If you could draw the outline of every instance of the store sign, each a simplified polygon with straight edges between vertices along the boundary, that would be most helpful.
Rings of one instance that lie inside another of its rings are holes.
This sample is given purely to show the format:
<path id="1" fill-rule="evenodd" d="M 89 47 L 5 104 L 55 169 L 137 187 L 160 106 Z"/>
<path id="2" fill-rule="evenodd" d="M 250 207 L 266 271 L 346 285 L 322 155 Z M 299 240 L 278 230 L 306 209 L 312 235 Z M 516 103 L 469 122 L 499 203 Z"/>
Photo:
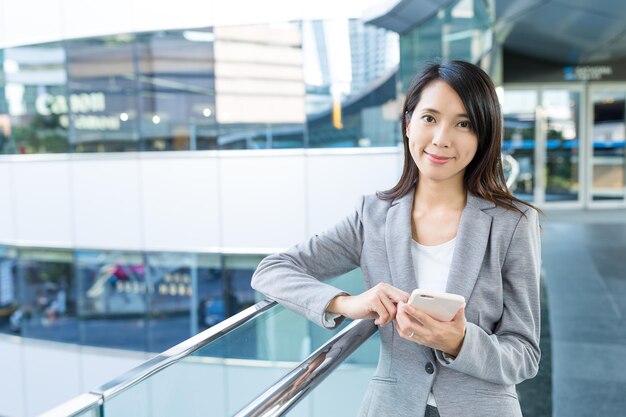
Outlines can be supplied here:
<path id="1" fill-rule="evenodd" d="M 166 274 L 162 280 L 156 284 L 147 284 L 143 282 L 124 280 L 117 281 L 115 286 L 117 293 L 138 294 L 143 294 L 147 293 L 152 294 L 157 293 L 162 296 L 170 296 L 189 297 L 193 294 L 190 277 L 188 274 Z"/>
<path id="2" fill-rule="evenodd" d="M 85 113 L 105 112 L 106 107 L 105 95 L 101 92 L 72 94 L 69 97 L 69 104 L 74 115 L 73 120 L 75 129 L 84 130 L 120 130 L 120 117 L 101 115 L 89 115 Z M 69 127 L 68 104 L 66 97 L 63 95 L 53 95 L 45 93 L 37 96 L 35 104 L 36 110 L 38 114 L 46 116 L 51 115 L 59 115 L 59 122 L 61 126 L 65 128 Z"/>
<path id="3" fill-rule="evenodd" d="M 579 81 L 596 80 L 600 80 L 604 77 L 613 75 L 613 67 L 606 65 L 599 65 L 595 66 L 570 66 L 564 67 L 564 79 L 570 81 Z"/>

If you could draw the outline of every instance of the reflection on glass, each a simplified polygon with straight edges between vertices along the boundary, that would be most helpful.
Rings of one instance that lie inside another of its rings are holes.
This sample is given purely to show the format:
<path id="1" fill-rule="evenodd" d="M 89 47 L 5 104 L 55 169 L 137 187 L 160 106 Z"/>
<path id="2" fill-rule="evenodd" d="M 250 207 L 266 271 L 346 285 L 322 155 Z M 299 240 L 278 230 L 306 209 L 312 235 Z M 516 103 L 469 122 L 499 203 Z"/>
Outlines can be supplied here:
<path id="1" fill-rule="evenodd" d="M 202 255 L 198 255 L 197 266 L 197 296 L 194 303 L 197 307 L 197 322 L 191 324 L 196 326 L 193 334 L 206 329 L 222 321 L 228 317 L 225 309 L 226 303 L 224 296 L 224 286 L 221 256 L 212 254 L 206 254 Z"/>
<path id="2" fill-rule="evenodd" d="M 398 34 L 355 20 L 338 21 L 306 21 L 302 23 L 308 143 L 308 147 L 349 147 L 394 146 L 400 138 L 398 134 L 398 109 L 396 101 L 396 87 L 399 58 Z"/>
<path id="3" fill-rule="evenodd" d="M 142 254 L 115 252 L 103 252 L 81 251 L 76 253 L 76 273 L 79 286 L 79 307 L 81 338 L 82 344 L 148 351 L 146 332 L 146 317 L 148 313 L 148 294 L 154 292 L 155 288 L 147 283 Z"/>
<path id="4" fill-rule="evenodd" d="M 484 59 L 492 48 L 493 42 L 490 19 L 491 11 L 487 9 L 487 2 L 462 0 L 453 2 L 448 6 L 439 10 L 433 9 L 433 17 L 405 33 L 400 39 L 400 51 L 401 57 L 400 64 L 401 80 L 404 90 L 408 87 L 417 70 L 428 61 L 436 58 L 465 60 L 471 62 L 478 62 Z"/>
<path id="5" fill-rule="evenodd" d="M 161 352 L 185 340 L 197 332 L 197 325 L 192 329 L 190 315 L 196 271 L 196 257 L 192 254 L 160 253 L 152 253 L 147 255 L 148 286 L 153 290 L 148 290 L 150 310 L 148 326 L 149 343 L 149 350 L 153 352 Z"/>
<path id="6" fill-rule="evenodd" d="M 579 122 L 580 93 L 570 90 L 543 90 L 542 97 L 542 105 L 545 114 L 547 129 L 546 143 L 547 147 L 546 170 L 546 184 L 545 201 L 577 201 L 580 187 L 578 175 L 579 159 L 579 139 L 580 135 Z"/>
<path id="7" fill-rule="evenodd" d="M 252 276 L 258 265 L 264 256 L 250 255 L 238 255 L 234 256 L 226 255 L 224 259 L 225 305 L 225 309 L 227 317 L 231 316 L 248 307 L 252 306 L 255 302 L 255 293 L 250 284 Z"/>
<path id="8" fill-rule="evenodd" d="M 212 149 L 216 149 L 215 86 L 215 78 L 214 35 L 211 29 L 195 29 L 184 31 L 162 31 L 137 35 L 137 49 L 139 66 L 140 104 L 142 115 L 140 119 L 140 129 L 146 151 Z"/>
<path id="9" fill-rule="evenodd" d="M 4 96 L 0 100 L 0 148 L 3 153 L 55 153 L 68 151 L 68 102 L 65 67 L 66 55 L 63 45 L 56 43 L 43 45 L 9 48 L 3 51 L 3 60 L 4 84 L 0 92 Z"/>
<path id="10" fill-rule="evenodd" d="M 136 122 L 138 111 L 136 103 L 136 75 L 133 53 L 133 35 L 118 35 L 114 36 L 69 41 L 66 45 L 68 74 L 70 91 L 71 129 L 71 141 L 76 152 L 114 152 L 139 150 L 139 139 Z"/>
<path id="11" fill-rule="evenodd" d="M 625 172 L 626 162 L 624 150 L 626 130 L 625 119 L 625 94 L 621 92 L 595 92 L 593 96 L 593 131 L 592 135 L 593 145 L 591 194 L 594 201 L 612 200 L 617 201 L 625 201 Z"/>
<path id="12" fill-rule="evenodd" d="M 51 250 L 20 250 L 17 263 L 20 291 L 20 297 L 22 301 L 20 308 L 21 317 L 17 321 L 17 330 L 22 336 L 73 343 L 78 343 L 78 327 L 76 317 L 76 287 L 74 277 L 74 266 L 71 252 Z"/>
<path id="13" fill-rule="evenodd" d="M 216 119 L 220 126 L 217 142 L 220 149 L 273 148 L 303 147 L 305 112 L 304 104 L 305 92 L 302 67 L 303 57 L 301 32 L 298 23 L 222 27 L 215 27 L 215 85 Z"/>
<path id="14" fill-rule="evenodd" d="M 400 51 L 398 34 L 355 19 L 308 21 L 161 31 L 136 34 L 122 34 L 65 41 L 61 44 L 48 44 L 0 50 L 1 71 L 7 83 L 0 87 L 0 149 L 5 153 L 106 152 L 223 149 L 271 149 L 313 147 L 349 147 L 394 146 L 400 140 L 396 91 Z M 470 37 L 448 38 L 452 52 L 481 43 L 478 31 Z M 476 25 L 456 6 L 459 22 L 448 24 L 452 31 L 463 34 Z"/>
<path id="15" fill-rule="evenodd" d="M 19 332 L 20 328 L 20 319 L 23 313 L 19 310 L 18 288 L 17 284 L 16 261 L 16 250 L 0 246 L 0 332 Z"/>
<path id="16" fill-rule="evenodd" d="M 535 167 L 534 151 L 535 147 L 535 113 L 537 106 L 537 92 L 533 90 L 507 90 L 504 93 L 502 106 L 503 110 L 504 122 L 503 153 L 511 156 L 518 162 L 520 171 L 516 181 L 510 188 L 516 197 L 526 201 L 532 202 L 534 198 L 533 194 L 535 183 L 534 173 Z"/>

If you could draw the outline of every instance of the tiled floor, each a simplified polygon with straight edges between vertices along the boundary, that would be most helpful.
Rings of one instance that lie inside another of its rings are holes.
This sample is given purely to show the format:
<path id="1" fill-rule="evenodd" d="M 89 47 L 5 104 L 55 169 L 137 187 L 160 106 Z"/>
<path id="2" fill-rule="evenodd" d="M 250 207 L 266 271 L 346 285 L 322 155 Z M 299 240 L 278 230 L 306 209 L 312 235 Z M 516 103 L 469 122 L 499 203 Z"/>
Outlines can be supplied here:
<path id="1" fill-rule="evenodd" d="M 626 416 L 626 210 L 606 212 L 590 212 L 548 213 L 543 223 L 543 259 L 552 351 L 552 405 L 553 417 L 613 416 Z"/>

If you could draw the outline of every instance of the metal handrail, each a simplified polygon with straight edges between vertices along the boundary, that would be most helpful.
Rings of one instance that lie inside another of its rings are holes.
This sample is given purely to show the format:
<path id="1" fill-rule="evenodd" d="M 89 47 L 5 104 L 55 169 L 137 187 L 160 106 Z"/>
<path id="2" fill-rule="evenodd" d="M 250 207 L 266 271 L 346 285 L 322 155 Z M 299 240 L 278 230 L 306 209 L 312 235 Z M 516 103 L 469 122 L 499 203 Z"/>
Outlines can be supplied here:
<path id="1" fill-rule="evenodd" d="M 337 367 L 370 337 L 375 333 L 377 329 L 372 320 L 356 320 L 322 346 L 290 372 L 238 412 L 234 417 L 275 417 L 282 416 L 291 409 L 327 377 Z"/>
<path id="2" fill-rule="evenodd" d="M 125 373 L 105 384 L 87 393 L 74 398 L 46 412 L 42 417 L 69 417 L 76 416 L 90 407 L 103 404 L 113 397 L 145 380 L 154 374 L 186 357 L 217 339 L 225 335 L 231 331 L 248 322 L 278 304 L 274 301 L 266 299 L 258 303 L 196 335 L 184 341 Z"/>
<path id="3" fill-rule="evenodd" d="M 225 320 L 169 349 L 135 368 L 123 374 L 117 378 L 90 392 L 102 395 L 104 400 L 106 401 L 123 391 L 143 381 L 154 374 L 196 351 L 238 327 L 246 323 L 277 304 L 277 302 L 266 299 Z"/>

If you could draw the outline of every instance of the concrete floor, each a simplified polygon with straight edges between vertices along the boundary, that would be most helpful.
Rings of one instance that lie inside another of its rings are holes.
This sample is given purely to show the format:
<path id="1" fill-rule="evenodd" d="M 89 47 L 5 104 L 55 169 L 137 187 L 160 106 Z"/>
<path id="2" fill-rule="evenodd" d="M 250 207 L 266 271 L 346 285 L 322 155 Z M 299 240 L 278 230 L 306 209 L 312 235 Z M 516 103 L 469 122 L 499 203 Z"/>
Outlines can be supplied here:
<path id="1" fill-rule="evenodd" d="M 571 211 L 565 212 L 547 211 L 543 223 L 542 252 L 551 349 L 552 415 L 556 417 L 609 416 L 626 416 L 626 210 L 605 211 Z"/>

